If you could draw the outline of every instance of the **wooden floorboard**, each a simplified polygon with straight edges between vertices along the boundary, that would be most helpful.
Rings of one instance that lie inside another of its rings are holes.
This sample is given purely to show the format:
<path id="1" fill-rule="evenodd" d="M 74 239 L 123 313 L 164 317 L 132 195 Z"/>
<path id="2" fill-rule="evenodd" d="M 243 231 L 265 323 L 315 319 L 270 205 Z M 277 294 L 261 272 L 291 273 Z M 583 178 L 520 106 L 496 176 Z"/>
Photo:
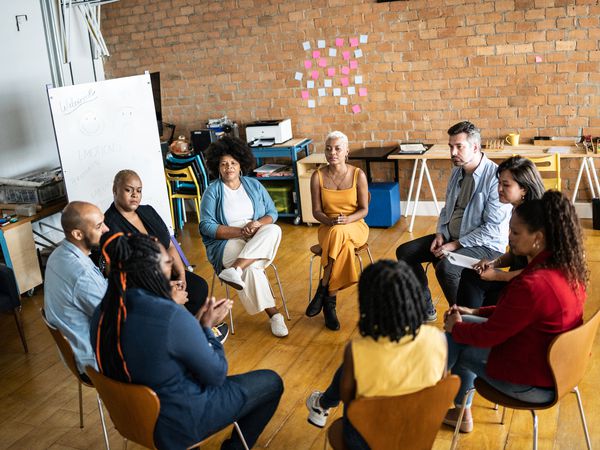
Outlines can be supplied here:
<path id="1" fill-rule="evenodd" d="M 237 300 L 233 309 L 236 332 L 225 344 L 231 375 L 258 369 L 273 369 L 284 378 L 285 390 L 279 408 L 257 443 L 256 448 L 314 450 L 323 448 L 326 432 L 307 424 L 305 399 L 313 389 L 325 389 L 340 362 L 345 343 L 357 333 L 357 315 L 356 286 L 341 292 L 338 297 L 338 309 L 342 328 L 338 333 L 325 330 L 321 316 L 309 319 L 304 316 L 308 295 L 309 246 L 317 242 L 317 227 L 296 226 L 284 222 L 282 243 L 276 260 L 291 316 L 288 326 L 291 335 L 282 339 L 272 337 L 266 314 L 247 315 Z M 0 449 L 57 449 L 65 450 L 100 449 L 104 447 L 94 389 L 84 388 L 84 428 L 80 430 L 76 381 L 60 361 L 55 346 L 40 317 L 39 310 L 43 303 L 43 292 L 40 288 L 33 298 L 23 298 L 23 315 L 30 354 L 23 353 L 12 315 L 0 315 L 0 445 Z M 519 449 L 531 447 L 532 430 L 530 413 L 522 411 L 507 411 L 504 425 L 500 425 L 501 411 L 495 411 L 490 403 L 476 396 L 473 409 L 475 424 L 474 432 L 460 437 L 459 449 Z M 540 449 L 584 449 L 585 445 L 575 396 L 569 395 L 552 410 L 539 412 Z M 412 233 L 408 233 L 405 218 L 390 229 L 371 229 L 369 243 L 374 259 L 395 258 L 395 249 L 399 244 L 435 231 L 435 218 L 419 217 Z M 600 448 L 600 397 L 598 393 L 600 374 L 600 337 L 596 339 L 589 371 L 580 386 L 593 445 Z M 587 256 L 592 275 L 585 312 L 587 317 L 600 306 L 600 231 L 591 230 L 591 220 L 584 220 Z M 197 231 L 197 224 L 189 223 L 180 239 L 187 256 L 196 267 L 195 271 L 210 282 L 213 274 Z M 446 303 L 431 269 L 428 275 L 440 319 Z M 453 434 L 449 428 L 441 427 L 434 445 L 435 450 L 448 449 Z M 203 448 L 218 449 L 230 430 L 226 430 L 212 437 Z M 111 447 L 121 446 L 121 439 L 108 419 Z M 273 273 L 268 270 L 279 306 L 281 302 Z M 225 289 L 215 282 L 215 296 L 224 296 Z M 330 422 L 342 414 L 342 408 L 332 411 Z M 318 258 L 314 266 L 313 281 L 317 282 Z M 129 448 L 141 448 L 130 443 Z M 367 264 L 367 254 L 362 259 Z"/>

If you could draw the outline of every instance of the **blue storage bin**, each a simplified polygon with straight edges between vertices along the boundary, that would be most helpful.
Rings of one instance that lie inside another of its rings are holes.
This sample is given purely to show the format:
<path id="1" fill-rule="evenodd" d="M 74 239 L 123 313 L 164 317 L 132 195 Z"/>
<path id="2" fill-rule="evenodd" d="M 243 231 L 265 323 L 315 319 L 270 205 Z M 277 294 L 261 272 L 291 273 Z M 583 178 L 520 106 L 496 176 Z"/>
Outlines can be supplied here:
<path id="1" fill-rule="evenodd" d="M 395 182 L 382 182 L 380 183 L 373 183 L 369 184 L 369 191 L 371 195 L 371 200 L 369 206 L 369 212 L 365 219 L 366 223 L 371 227 L 391 227 L 400 219 L 401 213 L 400 204 L 399 185 Z"/>

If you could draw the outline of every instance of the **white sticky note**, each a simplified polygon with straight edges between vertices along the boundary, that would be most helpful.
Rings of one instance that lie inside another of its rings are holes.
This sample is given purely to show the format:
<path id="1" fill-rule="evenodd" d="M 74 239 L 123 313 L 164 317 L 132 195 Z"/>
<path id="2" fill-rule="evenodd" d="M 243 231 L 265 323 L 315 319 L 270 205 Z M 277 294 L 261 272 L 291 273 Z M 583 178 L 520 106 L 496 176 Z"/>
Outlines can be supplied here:
<path id="1" fill-rule="evenodd" d="M 337 55 L 337 49 L 333 48 L 330 48 L 329 51 L 328 55 L 331 57 L 336 57 Z"/>
<path id="2" fill-rule="evenodd" d="M 355 95 L 356 93 L 355 87 L 353 86 L 349 86 L 347 90 L 348 90 L 348 95 Z"/>
<path id="3" fill-rule="evenodd" d="M 355 84 L 362 84 L 363 82 L 363 77 L 359 75 L 360 76 L 355 76 Z"/>
<path id="4" fill-rule="evenodd" d="M 363 56 L 363 53 L 361 49 L 358 49 L 354 51 L 354 54 L 355 58 L 359 58 Z"/>
<path id="5" fill-rule="evenodd" d="M 307 88 L 310 89 L 314 88 L 315 85 L 314 80 L 308 80 L 307 83 Z"/>
<path id="6" fill-rule="evenodd" d="M 311 49 L 311 45 L 309 41 L 304 41 L 302 45 L 304 50 L 307 51 L 305 50 L 309 50 Z"/>
<path id="7" fill-rule="evenodd" d="M 317 43 L 318 48 L 325 48 L 326 44 L 326 41 L 324 40 L 318 40 Z"/>
<path id="8" fill-rule="evenodd" d="M 315 100 L 308 100 L 308 108 L 315 108 L 316 105 Z"/>
<path id="9" fill-rule="evenodd" d="M 319 97 L 323 97 L 326 96 L 326 90 L 324 88 L 320 88 L 319 87 L 318 92 Z"/>
<path id="10" fill-rule="evenodd" d="M 336 96 L 340 96 L 341 94 L 341 89 L 339 88 L 334 88 L 333 91 L 333 95 Z"/>
<path id="11" fill-rule="evenodd" d="M 325 79 L 324 82 L 324 86 L 327 87 L 332 87 L 332 80 L 330 79 Z"/>
<path id="12" fill-rule="evenodd" d="M 340 105 L 348 105 L 348 98 L 346 97 L 340 97 Z"/>
<path id="13" fill-rule="evenodd" d="M 359 40 L 360 43 L 362 44 L 366 44 L 368 41 L 368 35 L 360 35 Z"/>
<path id="14" fill-rule="evenodd" d="M 296 72 L 295 75 L 295 80 L 301 81 L 303 77 L 303 73 L 299 72 Z"/>

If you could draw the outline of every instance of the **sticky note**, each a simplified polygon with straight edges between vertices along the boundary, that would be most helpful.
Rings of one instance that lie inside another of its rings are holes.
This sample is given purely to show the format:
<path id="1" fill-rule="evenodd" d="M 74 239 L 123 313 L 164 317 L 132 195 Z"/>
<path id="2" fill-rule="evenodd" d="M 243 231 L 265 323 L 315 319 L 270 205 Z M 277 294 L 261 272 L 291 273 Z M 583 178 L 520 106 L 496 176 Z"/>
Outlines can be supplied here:
<path id="1" fill-rule="evenodd" d="M 313 80 L 307 80 L 307 88 L 310 89 L 314 88 L 315 84 Z"/>
<path id="2" fill-rule="evenodd" d="M 347 86 L 349 85 L 349 79 L 346 77 L 344 77 L 340 79 L 342 86 L 346 87 Z"/>
<path id="3" fill-rule="evenodd" d="M 355 113 L 356 114 L 361 112 L 361 108 L 360 105 L 353 105 L 352 108 L 353 113 Z"/>
<path id="4" fill-rule="evenodd" d="M 312 61 L 308 60 L 305 60 L 304 62 L 304 66 L 306 69 L 310 69 L 312 66 Z"/>
<path id="5" fill-rule="evenodd" d="M 330 79 L 325 79 L 324 82 L 324 86 L 327 87 L 332 87 L 332 80 Z"/>
<path id="6" fill-rule="evenodd" d="M 309 97 L 309 92 L 305 90 L 304 89 L 301 93 L 302 98 L 304 99 L 308 99 Z"/>
<path id="7" fill-rule="evenodd" d="M 348 98 L 346 97 L 340 97 L 340 105 L 348 105 Z"/>
<path id="8" fill-rule="evenodd" d="M 341 70 L 342 74 L 347 75 L 350 73 L 350 68 L 346 66 L 343 66 Z"/>
<path id="9" fill-rule="evenodd" d="M 363 87 L 360 87 L 359 90 L 359 96 L 363 96 L 361 97 L 367 96 L 367 88 Z"/>
<path id="10" fill-rule="evenodd" d="M 359 58 L 363 56 L 363 54 L 361 49 L 358 49 L 354 51 L 354 56 L 357 58 Z"/>
<path id="11" fill-rule="evenodd" d="M 295 80 L 297 80 L 301 81 L 303 77 L 303 73 L 299 72 L 296 72 L 295 75 Z"/>
<path id="12" fill-rule="evenodd" d="M 355 84 L 362 84 L 363 82 L 363 77 L 361 76 L 355 76 Z"/>
<path id="13" fill-rule="evenodd" d="M 324 40 L 318 40 L 317 43 L 318 48 L 325 48 L 326 44 L 326 41 Z"/>
<path id="14" fill-rule="evenodd" d="M 319 58 L 318 62 L 318 66 L 321 67 L 325 67 L 327 66 L 327 62 L 326 58 Z"/>
<path id="15" fill-rule="evenodd" d="M 327 75 L 330 76 L 335 76 L 336 70 L 336 69 L 331 67 L 327 69 Z"/>
<path id="16" fill-rule="evenodd" d="M 338 47 L 342 47 L 344 43 L 344 40 L 341 38 L 336 38 L 335 41 L 335 45 Z"/>
<path id="17" fill-rule="evenodd" d="M 337 55 L 337 49 L 333 48 L 330 48 L 328 53 L 330 57 L 336 57 Z"/>
<path id="18" fill-rule="evenodd" d="M 310 50 L 311 46 L 310 42 L 308 41 L 304 41 L 306 42 L 303 42 L 302 46 L 305 51 Z"/>
<path id="19" fill-rule="evenodd" d="M 538 55 L 536 55 L 535 58 L 535 62 L 537 63 L 541 63 L 542 61 L 542 57 Z"/>
<path id="20" fill-rule="evenodd" d="M 311 108 L 315 108 L 316 105 L 315 100 L 308 100 L 308 107 Z"/>
<path id="21" fill-rule="evenodd" d="M 350 53 L 349 51 L 346 51 L 342 52 L 343 59 L 345 60 L 349 60 L 350 58 Z"/>
<path id="22" fill-rule="evenodd" d="M 319 75 L 319 72 L 315 70 L 311 72 L 311 78 L 314 80 L 318 79 Z"/>
<path id="23" fill-rule="evenodd" d="M 333 91 L 333 95 L 336 96 L 340 96 L 341 94 L 341 89 L 339 88 L 334 88 Z"/>
<path id="24" fill-rule="evenodd" d="M 349 64 L 350 69 L 357 69 L 358 67 L 358 62 L 355 60 L 351 60 Z"/>
<path id="25" fill-rule="evenodd" d="M 319 97 L 323 97 L 326 96 L 326 89 L 322 88 L 320 88 L 319 87 L 318 92 Z"/>
<path id="26" fill-rule="evenodd" d="M 366 44 L 368 41 L 368 35 L 360 35 L 359 40 L 360 43 L 362 44 Z"/>
<path id="27" fill-rule="evenodd" d="M 351 48 L 352 47 L 357 47 L 359 43 L 359 40 L 356 38 L 350 38 L 349 40 Z"/>
<path id="28" fill-rule="evenodd" d="M 355 87 L 354 86 L 350 86 L 349 88 L 348 86 L 348 95 L 355 95 L 356 93 Z"/>
<path id="29" fill-rule="evenodd" d="M 315 60 L 316 59 L 320 58 L 320 52 L 319 50 L 315 50 L 312 52 L 312 56 Z"/>

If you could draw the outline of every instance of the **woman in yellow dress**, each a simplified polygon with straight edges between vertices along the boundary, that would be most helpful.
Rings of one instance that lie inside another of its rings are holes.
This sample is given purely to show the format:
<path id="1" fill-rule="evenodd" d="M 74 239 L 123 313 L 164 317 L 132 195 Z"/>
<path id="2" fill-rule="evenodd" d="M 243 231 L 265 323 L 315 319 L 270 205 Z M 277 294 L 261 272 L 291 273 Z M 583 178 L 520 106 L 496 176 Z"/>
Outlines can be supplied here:
<path id="1" fill-rule="evenodd" d="M 336 297 L 337 291 L 348 287 L 358 282 L 355 258 L 355 249 L 367 243 L 369 229 L 363 218 L 368 214 L 368 187 L 366 175 L 361 169 L 347 164 L 348 154 L 348 137 L 339 131 L 333 131 L 327 137 L 325 145 L 325 154 L 328 164 L 314 172 L 311 178 L 311 191 L 313 215 L 321 224 L 318 230 L 318 238 L 322 251 L 321 263 L 323 267 L 323 275 L 318 288 L 306 311 L 308 317 L 316 316 L 323 309 L 326 327 L 332 330 L 338 330 L 340 326 L 336 313 Z"/>

